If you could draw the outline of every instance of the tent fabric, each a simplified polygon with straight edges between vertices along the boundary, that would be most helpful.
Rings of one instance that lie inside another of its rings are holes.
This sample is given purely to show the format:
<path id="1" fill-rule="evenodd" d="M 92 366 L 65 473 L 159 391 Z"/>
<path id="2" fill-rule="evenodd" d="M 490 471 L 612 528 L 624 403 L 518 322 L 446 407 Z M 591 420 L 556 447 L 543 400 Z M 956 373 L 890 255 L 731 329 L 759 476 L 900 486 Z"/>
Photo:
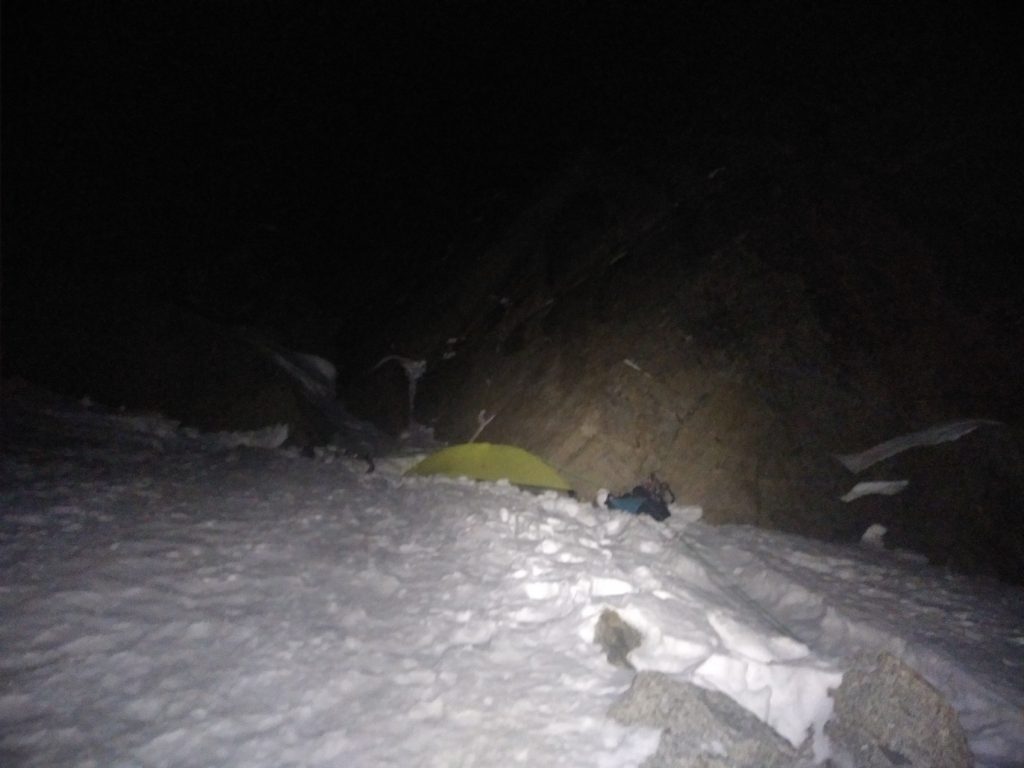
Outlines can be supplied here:
<path id="1" fill-rule="evenodd" d="M 572 487 L 559 473 L 537 456 L 515 446 L 489 443 L 467 443 L 446 448 L 432 454 L 408 470 L 406 475 L 432 475 L 436 474 L 490 481 L 505 479 L 516 485 L 565 491 L 571 491 Z"/>

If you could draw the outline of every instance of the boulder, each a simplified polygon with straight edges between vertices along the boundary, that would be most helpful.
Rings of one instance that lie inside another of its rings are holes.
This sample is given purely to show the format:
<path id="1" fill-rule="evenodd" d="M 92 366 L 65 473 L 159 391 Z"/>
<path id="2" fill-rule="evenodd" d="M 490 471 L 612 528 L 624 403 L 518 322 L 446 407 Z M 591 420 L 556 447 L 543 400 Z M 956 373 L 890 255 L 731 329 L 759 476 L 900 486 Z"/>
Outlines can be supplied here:
<path id="1" fill-rule="evenodd" d="M 853 665 L 834 694 L 835 703 L 833 717 L 824 729 L 835 751 L 843 751 L 856 768 L 969 768 L 973 763 L 965 735 L 955 711 L 940 693 L 917 672 L 890 654 L 882 653 L 875 656 L 863 654 L 854 659 Z"/>
<path id="2" fill-rule="evenodd" d="M 628 725 L 640 725 L 664 729 L 657 752 L 643 763 L 643 768 L 790 768 L 811 763 L 801 759 L 792 746 L 769 726 L 722 693 L 701 688 L 691 683 L 677 680 L 663 673 L 643 671 L 637 674 L 630 688 L 611 708 L 610 715 L 619 722 Z"/>

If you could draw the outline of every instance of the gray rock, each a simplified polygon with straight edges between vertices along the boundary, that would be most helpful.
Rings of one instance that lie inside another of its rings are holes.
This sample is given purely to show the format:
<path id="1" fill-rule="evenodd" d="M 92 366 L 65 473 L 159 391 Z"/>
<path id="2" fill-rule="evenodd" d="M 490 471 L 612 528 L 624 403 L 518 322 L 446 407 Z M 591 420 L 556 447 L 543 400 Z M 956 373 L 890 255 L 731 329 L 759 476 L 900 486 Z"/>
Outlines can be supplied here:
<path id="1" fill-rule="evenodd" d="M 610 663 L 617 666 L 629 669 L 635 669 L 628 659 L 628 654 L 642 644 L 642 636 L 640 632 L 622 619 L 618 613 L 607 608 L 601 615 L 595 628 L 594 642 L 603 648 Z"/>
<path id="2" fill-rule="evenodd" d="M 628 725 L 642 725 L 664 729 L 657 752 L 643 763 L 644 768 L 791 768 L 804 764 L 792 746 L 767 725 L 722 693 L 707 690 L 658 672 L 639 672 L 631 687 L 611 708 L 610 713 L 615 720 Z"/>
<path id="3" fill-rule="evenodd" d="M 876 656 L 862 655 L 855 658 L 853 665 L 834 694 L 835 702 L 833 719 L 824 728 L 835 749 L 845 751 L 856 768 L 967 768 L 973 765 L 966 738 L 955 711 L 938 691 L 915 671 L 887 652 Z"/>

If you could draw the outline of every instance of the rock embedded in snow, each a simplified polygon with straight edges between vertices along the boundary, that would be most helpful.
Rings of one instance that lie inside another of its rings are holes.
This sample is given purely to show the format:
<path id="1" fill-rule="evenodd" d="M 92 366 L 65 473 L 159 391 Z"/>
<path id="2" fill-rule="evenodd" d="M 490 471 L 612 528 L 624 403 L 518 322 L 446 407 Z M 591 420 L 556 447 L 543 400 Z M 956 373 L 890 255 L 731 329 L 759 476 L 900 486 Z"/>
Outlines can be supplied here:
<path id="1" fill-rule="evenodd" d="M 619 722 L 628 725 L 642 725 L 664 729 L 657 752 L 643 763 L 643 768 L 789 768 L 800 764 L 800 757 L 787 741 L 767 725 L 727 696 L 659 672 L 639 672 L 631 687 L 611 708 L 610 715 Z"/>
<path id="2" fill-rule="evenodd" d="M 642 635 L 638 630 L 623 620 L 617 612 L 609 609 L 602 612 L 595 628 L 594 642 L 602 647 L 610 664 L 624 668 L 635 669 L 628 659 L 628 654 L 642 643 Z"/>
<path id="3" fill-rule="evenodd" d="M 854 664 L 835 693 L 834 719 L 825 727 L 834 749 L 841 748 L 849 754 L 856 768 L 895 768 L 900 765 L 909 768 L 968 768 L 973 765 L 966 738 L 956 713 L 943 696 L 917 672 L 890 654 L 882 653 L 875 656 L 861 654 L 854 659 Z"/>

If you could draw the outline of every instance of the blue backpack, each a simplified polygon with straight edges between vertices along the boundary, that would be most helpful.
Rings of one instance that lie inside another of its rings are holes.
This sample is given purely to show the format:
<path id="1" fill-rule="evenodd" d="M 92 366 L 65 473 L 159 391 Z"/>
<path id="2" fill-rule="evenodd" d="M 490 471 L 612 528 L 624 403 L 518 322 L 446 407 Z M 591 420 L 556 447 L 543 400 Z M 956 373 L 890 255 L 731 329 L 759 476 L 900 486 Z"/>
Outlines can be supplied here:
<path id="1" fill-rule="evenodd" d="M 635 515 L 646 514 L 660 522 L 671 516 L 667 505 L 675 501 L 675 497 L 668 484 L 659 480 L 653 472 L 641 485 L 636 486 L 628 493 L 620 495 L 609 495 L 605 503 L 608 508 L 620 510 Z"/>

